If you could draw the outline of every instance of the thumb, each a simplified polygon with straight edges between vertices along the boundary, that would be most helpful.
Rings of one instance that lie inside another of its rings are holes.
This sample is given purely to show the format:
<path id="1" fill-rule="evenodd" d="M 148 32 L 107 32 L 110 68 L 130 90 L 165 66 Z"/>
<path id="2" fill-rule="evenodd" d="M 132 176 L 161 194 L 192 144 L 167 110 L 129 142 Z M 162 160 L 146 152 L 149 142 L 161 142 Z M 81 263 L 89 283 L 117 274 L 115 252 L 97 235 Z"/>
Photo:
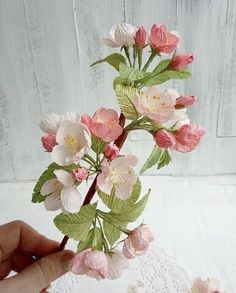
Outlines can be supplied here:
<path id="1" fill-rule="evenodd" d="M 35 262 L 20 273 L 13 277 L 0 282 L 0 288 L 5 289 L 4 292 L 9 293 L 15 292 L 22 293 L 36 293 L 40 292 L 43 288 L 47 287 L 51 282 L 55 280 L 69 271 L 70 263 L 75 255 L 72 251 L 67 250 L 65 251 L 59 252 L 48 255 L 42 258 Z"/>

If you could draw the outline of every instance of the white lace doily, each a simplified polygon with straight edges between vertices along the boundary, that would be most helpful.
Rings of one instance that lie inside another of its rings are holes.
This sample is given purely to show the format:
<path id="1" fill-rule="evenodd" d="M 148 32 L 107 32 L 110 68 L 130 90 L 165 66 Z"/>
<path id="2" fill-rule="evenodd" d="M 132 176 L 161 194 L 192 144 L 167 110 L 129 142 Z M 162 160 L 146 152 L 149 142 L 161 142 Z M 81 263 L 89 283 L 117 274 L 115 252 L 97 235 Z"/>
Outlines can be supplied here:
<path id="1" fill-rule="evenodd" d="M 181 293 L 186 292 L 187 288 L 189 288 L 190 282 L 186 272 L 179 266 L 177 264 L 173 258 L 165 254 L 162 249 L 152 246 L 149 250 L 146 255 L 137 258 L 131 262 L 129 270 L 126 270 L 121 278 L 117 280 L 103 280 L 99 281 L 85 276 L 77 276 L 71 273 L 69 273 L 56 281 L 54 283 L 51 288 L 50 292 L 55 293 L 99 293 L 109 292 L 110 293 L 126 293 L 128 285 L 134 284 L 138 281 L 140 281 L 144 284 L 145 292 L 150 293 Z"/>

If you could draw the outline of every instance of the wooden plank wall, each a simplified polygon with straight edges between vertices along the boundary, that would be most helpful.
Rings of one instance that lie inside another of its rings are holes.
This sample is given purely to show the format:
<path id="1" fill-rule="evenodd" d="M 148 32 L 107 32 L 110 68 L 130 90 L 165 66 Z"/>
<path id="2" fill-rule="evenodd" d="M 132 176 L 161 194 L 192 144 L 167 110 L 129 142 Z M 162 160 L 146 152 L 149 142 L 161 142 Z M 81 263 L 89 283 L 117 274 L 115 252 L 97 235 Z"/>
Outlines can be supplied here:
<path id="1" fill-rule="evenodd" d="M 42 170 L 50 161 L 47 155 L 42 150 L 40 143 L 40 131 L 37 125 L 42 115 L 49 112 L 62 112 L 75 109 L 80 114 L 86 112 L 91 113 L 101 106 L 118 108 L 114 98 L 112 83 L 115 73 L 106 65 L 90 67 L 91 63 L 113 51 L 103 46 L 99 40 L 101 35 L 106 35 L 112 25 L 125 21 L 137 25 L 143 24 L 150 28 L 153 23 L 166 23 L 170 29 L 179 31 L 181 38 L 180 52 L 195 52 L 196 60 L 192 67 L 193 76 L 192 80 L 168 83 L 168 87 L 175 87 L 182 94 L 195 94 L 198 98 L 198 102 L 190 114 L 193 121 L 202 125 L 207 133 L 198 151 L 188 154 L 175 154 L 172 165 L 162 170 L 157 174 L 180 175 L 197 175 L 230 174 L 236 172 L 236 114 L 236 60 L 236 2 L 232 0 L 89 0 L 0 0 L 0 147 L 0 181 L 19 181 L 37 178 Z M 144 133 L 134 133 L 124 149 L 136 153 L 143 162 L 154 144 Z M 149 174 L 158 173 L 152 170 Z"/>

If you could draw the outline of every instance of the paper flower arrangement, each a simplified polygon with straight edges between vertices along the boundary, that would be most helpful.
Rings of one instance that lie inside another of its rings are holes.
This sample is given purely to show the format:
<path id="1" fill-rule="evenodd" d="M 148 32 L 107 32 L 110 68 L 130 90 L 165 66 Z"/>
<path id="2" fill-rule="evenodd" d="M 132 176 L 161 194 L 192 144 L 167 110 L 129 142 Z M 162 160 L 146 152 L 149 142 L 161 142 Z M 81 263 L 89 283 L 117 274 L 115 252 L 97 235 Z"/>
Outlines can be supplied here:
<path id="1" fill-rule="evenodd" d="M 120 109 L 120 114 L 113 109 L 101 108 L 91 115 L 85 114 L 80 116 L 70 112 L 63 115 L 53 114 L 46 115 L 40 123 L 40 127 L 44 134 L 41 139 L 43 147 L 50 155 L 53 162 L 41 176 L 34 189 L 32 200 L 35 204 L 44 202 L 45 208 L 50 211 L 59 210 L 59 214 L 55 217 L 54 222 L 57 228 L 65 235 L 60 247 L 62 251 L 70 237 L 78 242 L 77 255 L 74 259 L 71 270 L 76 274 L 85 274 L 98 280 L 106 278 L 113 279 L 120 277 L 123 270 L 127 268 L 130 260 L 145 253 L 154 238 L 147 225 L 143 224 L 131 230 L 129 224 L 136 221 L 144 210 L 150 195 L 150 189 L 145 195 L 141 197 L 141 183 L 134 169 L 138 159 L 134 154 L 123 154 L 121 149 L 129 133 L 138 130 L 145 130 L 153 139 L 153 149 L 140 172 L 141 173 L 154 166 L 160 169 L 171 162 L 171 152 L 190 152 L 196 148 L 205 132 L 199 125 L 190 124 L 186 110 L 195 103 L 196 97 L 191 95 L 177 92 L 173 89 L 160 90 L 158 85 L 172 79 L 185 79 L 192 76 L 187 68 L 194 58 L 193 54 L 177 54 L 176 50 L 180 41 L 177 33 L 168 31 L 165 25 L 154 25 L 148 34 L 144 26 L 136 27 L 126 23 L 113 26 L 108 37 L 102 38 L 102 42 L 109 47 L 121 49 L 119 53 L 114 53 L 94 63 L 93 66 L 102 63 L 109 63 L 117 72 L 117 76 L 114 80 L 113 85 L 115 93 Z M 80 190 L 80 186 L 90 178 L 94 180 L 85 195 Z M 149 58 L 143 63 L 143 50 L 149 51 Z M 100 201 L 106 206 L 106 210 L 100 209 Z"/>

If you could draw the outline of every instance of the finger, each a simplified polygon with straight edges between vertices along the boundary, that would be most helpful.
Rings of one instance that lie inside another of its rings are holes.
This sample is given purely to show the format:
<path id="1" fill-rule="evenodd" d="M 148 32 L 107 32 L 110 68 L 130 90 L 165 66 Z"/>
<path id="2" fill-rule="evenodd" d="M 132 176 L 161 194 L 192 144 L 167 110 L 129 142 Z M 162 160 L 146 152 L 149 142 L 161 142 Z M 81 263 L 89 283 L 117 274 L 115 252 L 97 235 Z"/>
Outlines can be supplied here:
<path id="1" fill-rule="evenodd" d="M 32 257 L 20 254 L 21 253 L 17 253 L 13 255 L 11 261 L 11 269 L 16 272 L 18 273 L 20 272 L 29 266 L 35 261 Z"/>
<path id="2" fill-rule="evenodd" d="M 4 260 L 1 264 L 0 262 L 0 280 L 8 276 L 11 271 L 11 260 L 9 259 L 5 261 Z"/>
<path id="3" fill-rule="evenodd" d="M 0 262 L 5 260 L 9 258 L 15 251 L 15 250 L 19 250 L 26 254 L 30 254 L 35 253 L 39 256 L 41 256 L 54 252 L 58 249 L 59 245 L 57 242 L 50 240 L 45 237 L 41 235 L 31 227 L 25 223 L 21 221 L 15 221 L 10 223 L 0 226 Z"/>
<path id="4" fill-rule="evenodd" d="M 12 278 L 6 279 L 0 282 L 0 292 L 13 293 L 11 292 L 26 293 L 39 292 L 49 285 L 52 282 L 67 272 L 68 272 L 71 261 L 75 255 L 75 253 L 71 251 L 62 251 L 64 252 L 59 252 L 46 256 L 35 262 L 20 273 Z"/>

